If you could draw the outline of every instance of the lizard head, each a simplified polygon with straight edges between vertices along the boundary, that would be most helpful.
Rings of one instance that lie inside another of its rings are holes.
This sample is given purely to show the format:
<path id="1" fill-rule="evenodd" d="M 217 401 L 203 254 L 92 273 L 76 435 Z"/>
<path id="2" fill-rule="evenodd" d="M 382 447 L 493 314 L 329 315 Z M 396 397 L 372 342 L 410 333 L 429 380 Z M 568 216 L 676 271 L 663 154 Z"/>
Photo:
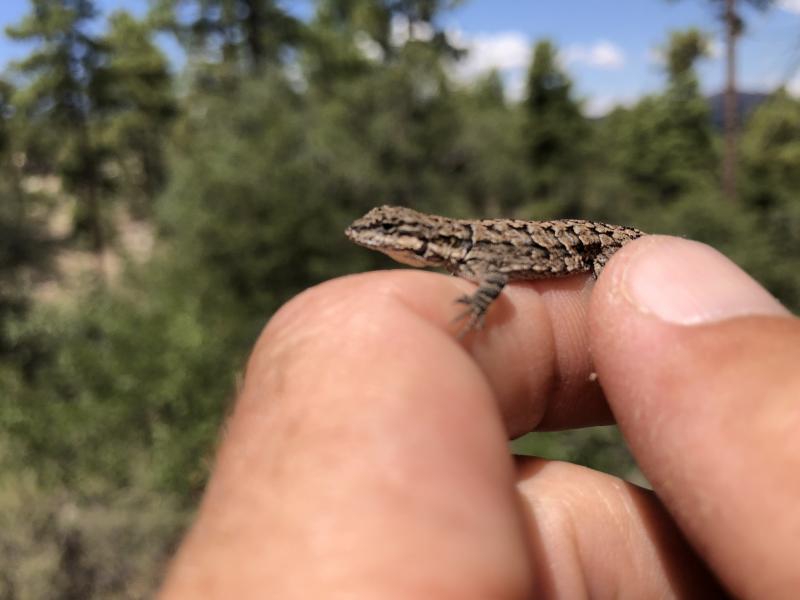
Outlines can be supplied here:
<path id="1" fill-rule="evenodd" d="M 373 209 L 355 221 L 344 232 L 350 240 L 365 247 L 385 253 L 399 262 L 413 266 L 440 266 L 447 263 L 449 257 L 443 253 L 442 234 L 453 227 L 453 221 L 447 218 L 424 214 L 405 207 L 383 206 Z"/>

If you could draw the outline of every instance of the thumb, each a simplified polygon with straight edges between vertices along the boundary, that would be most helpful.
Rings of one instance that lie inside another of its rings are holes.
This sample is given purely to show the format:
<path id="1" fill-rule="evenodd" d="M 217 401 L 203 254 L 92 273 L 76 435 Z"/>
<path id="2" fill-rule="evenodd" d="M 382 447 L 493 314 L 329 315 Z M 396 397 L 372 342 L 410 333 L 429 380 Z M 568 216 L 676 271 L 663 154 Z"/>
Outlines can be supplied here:
<path id="1" fill-rule="evenodd" d="M 651 236 L 628 245 L 609 263 L 593 294 L 590 312 L 590 340 L 596 368 L 609 404 L 641 468 L 680 527 L 703 558 L 737 597 L 793 598 L 800 586 L 797 557 L 800 553 L 800 393 L 800 321 L 728 259 L 708 246 L 675 238 Z"/>

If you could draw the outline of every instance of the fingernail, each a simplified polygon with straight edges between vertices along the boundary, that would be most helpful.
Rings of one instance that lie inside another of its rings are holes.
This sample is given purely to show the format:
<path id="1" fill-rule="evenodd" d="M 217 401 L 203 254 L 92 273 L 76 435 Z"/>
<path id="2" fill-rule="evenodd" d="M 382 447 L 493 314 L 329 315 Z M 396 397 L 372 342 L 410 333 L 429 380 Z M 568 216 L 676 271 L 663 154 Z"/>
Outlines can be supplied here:
<path id="1" fill-rule="evenodd" d="M 638 249 L 629 256 L 622 275 L 622 291 L 641 312 L 651 314 L 670 323 L 689 325 L 714 322 L 745 315 L 786 315 L 790 314 L 779 302 L 746 273 L 722 254 L 707 245 L 683 239 L 661 236 L 653 236 L 638 245 Z"/>

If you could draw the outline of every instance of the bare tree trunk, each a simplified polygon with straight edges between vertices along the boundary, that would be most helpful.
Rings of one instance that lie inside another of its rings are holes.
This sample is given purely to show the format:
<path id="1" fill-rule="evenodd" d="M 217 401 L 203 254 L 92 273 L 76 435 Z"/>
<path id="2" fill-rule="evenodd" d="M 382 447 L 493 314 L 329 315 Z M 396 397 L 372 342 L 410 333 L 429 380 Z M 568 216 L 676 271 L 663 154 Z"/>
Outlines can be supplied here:
<path id="1" fill-rule="evenodd" d="M 97 157 L 93 151 L 87 123 L 85 119 L 79 126 L 79 151 L 81 155 L 83 180 L 80 188 L 84 196 L 89 222 L 92 250 L 95 255 L 97 267 L 97 272 L 101 282 L 106 281 L 105 254 L 105 248 L 106 244 L 99 195 L 99 169 L 96 163 Z"/>
<path id="2" fill-rule="evenodd" d="M 3 174 L 7 174 L 11 187 L 11 193 L 14 199 L 15 211 L 13 218 L 17 227 L 21 228 L 26 221 L 27 213 L 26 198 L 22 188 L 21 178 L 21 168 L 16 165 L 13 158 L 9 158 L 6 164 L 7 170 L 3 169 Z"/>
<path id="3" fill-rule="evenodd" d="M 737 134 L 738 122 L 736 79 L 736 44 L 740 29 L 739 19 L 736 11 L 735 0 L 725 0 L 724 16 L 726 45 L 726 78 L 723 102 L 724 148 L 722 180 L 724 196 L 731 202 L 735 202 L 737 197 Z"/>
<path id="4" fill-rule="evenodd" d="M 95 255 L 97 267 L 97 271 L 101 281 L 105 281 L 106 277 L 105 252 L 105 239 L 102 221 L 102 217 L 98 195 L 98 188 L 96 180 L 86 182 L 86 197 L 89 214 L 92 240 L 92 249 Z"/>
<path id="5" fill-rule="evenodd" d="M 53 597 L 62 600 L 84 600 L 94 595 L 97 577 L 96 569 L 90 564 L 87 558 L 86 545 L 80 530 L 71 527 L 64 534 L 60 544 L 60 560 L 58 576 L 62 587 Z"/>
<path id="6" fill-rule="evenodd" d="M 248 13 L 244 23 L 246 31 L 246 42 L 249 48 L 252 72 L 258 73 L 263 65 L 265 57 L 265 50 L 263 40 L 263 22 L 264 18 L 261 12 L 260 1 L 252 1 L 246 2 L 248 9 Z"/>

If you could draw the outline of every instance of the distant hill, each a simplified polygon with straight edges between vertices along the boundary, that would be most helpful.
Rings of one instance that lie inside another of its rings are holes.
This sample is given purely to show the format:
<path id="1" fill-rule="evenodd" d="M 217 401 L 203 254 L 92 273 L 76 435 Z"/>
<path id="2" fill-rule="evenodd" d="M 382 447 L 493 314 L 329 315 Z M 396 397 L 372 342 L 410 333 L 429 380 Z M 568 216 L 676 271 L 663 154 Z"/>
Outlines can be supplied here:
<path id="1" fill-rule="evenodd" d="M 762 103 L 771 96 L 770 94 L 757 92 L 739 92 L 738 97 L 737 110 L 740 123 L 744 122 L 751 113 Z M 721 130 L 723 127 L 723 93 L 717 93 L 707 98 L 711 114 L 712 123 L 715 128 Z"/>
<path id="2" fill-rule="evenodd" d="M 739 123 L 743 123 L 759 105 L 771 97 L 772 93 L 756 92 L 739 92 L 738 97 L 737 110 L 739 118 Z M 724 94 L 722 92 L 706 97 L 710 112 L 712 127 L 717 130 L 722 131 L 723 127 L 723 100 Z M 603 120 L 607 115 L 596 117 L 590 117 L 590 119 Z M 617 108 L 623 108 L 621 105 Z"/>

